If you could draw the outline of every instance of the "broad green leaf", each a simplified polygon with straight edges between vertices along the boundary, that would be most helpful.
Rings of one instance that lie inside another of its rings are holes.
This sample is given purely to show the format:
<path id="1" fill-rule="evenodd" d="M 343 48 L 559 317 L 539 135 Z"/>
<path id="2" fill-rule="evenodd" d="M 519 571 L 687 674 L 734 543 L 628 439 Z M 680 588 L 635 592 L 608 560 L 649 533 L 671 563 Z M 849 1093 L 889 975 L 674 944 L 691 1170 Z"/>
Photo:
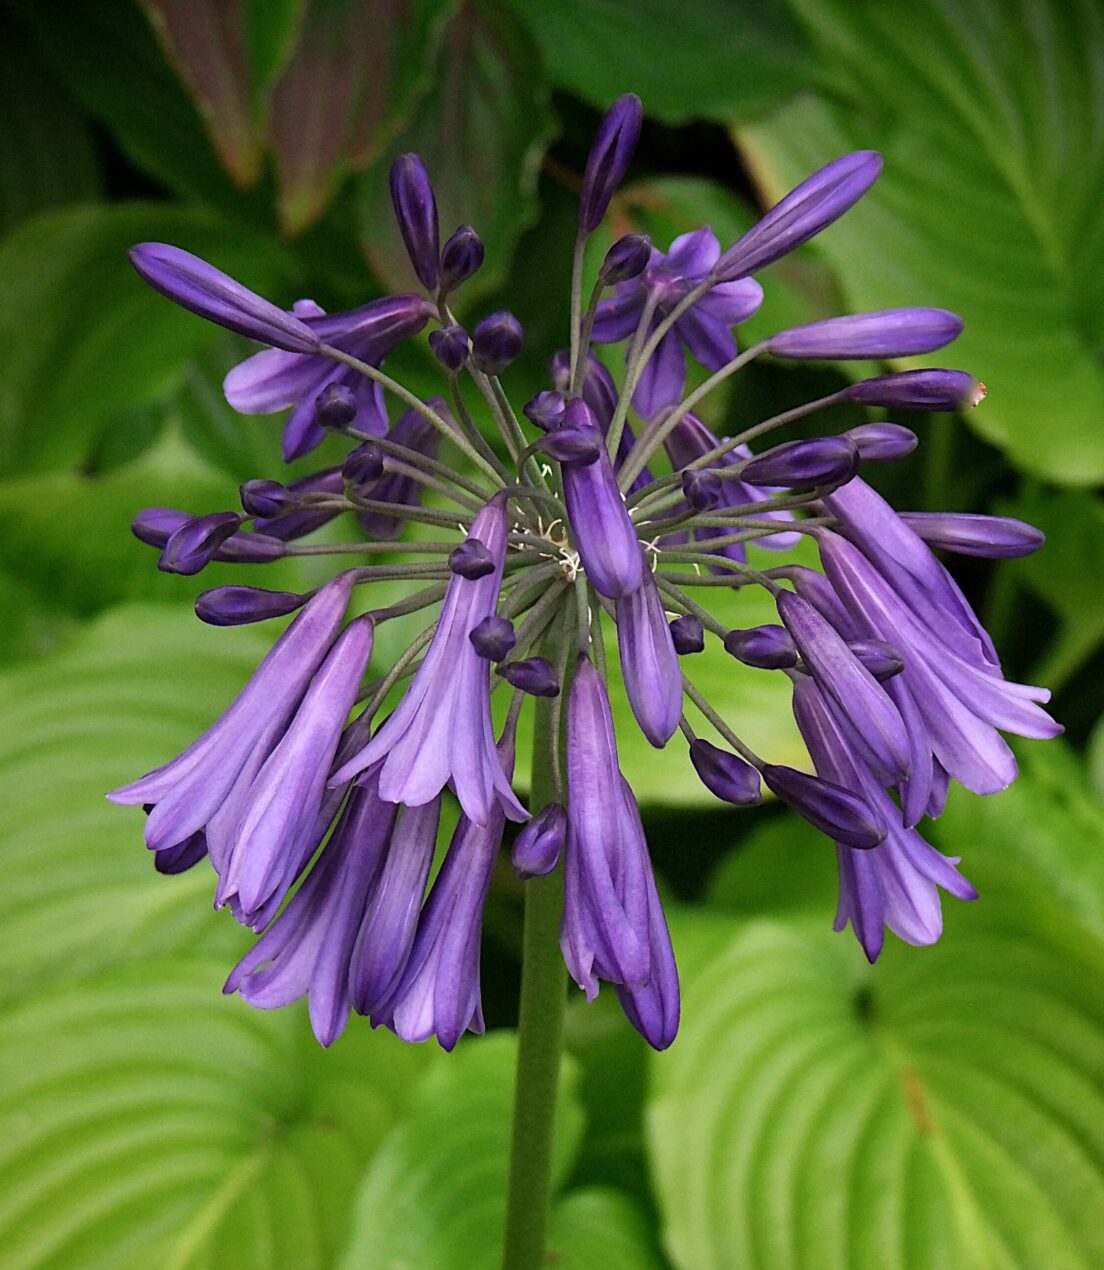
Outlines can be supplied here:
<path id="1" fill-rule="evenodd" d="M 604 111 L 618 94 L 631 91 L 641 96 L 646 112 L 668 123 L 684 123 L 697 118 L 729 119 L 759 114 L 803 85 L 812 70 L 807 44 L 785 7 L 760 0 L 735 6 L 720 0 L 696 0 L 693 4 L 677 6 L 660 0 L 548 0 L 537 5 L 511 0 L 511 5 L 532 27 L 554 83 Z"/>
<path id="2" fill-rule="evenodd" d="M 280 302 L 293 300 L 291 261 L 270 239 L 232 227 L 210 214 L 153 204 L 118 204 L 50 212 L 24 223 L 0 245 L 0 467 L 6 475 L 80 466 L 93 452 L 100 432 L 145 405 L 166 399 L 179 384 L 193 356 L 218 338 L 218 330 L 149 288 L 133 271 L 125 252 L 132 244 L 149 239 L 168 241 L 206 257 L 248 285 Z"/>
<path id="3" fill-rule="evenodd" d="M 347 1230 L 350 1202 L 364 1166 L 410 1099 L 419 1076 L 437 1056 L 358 1026 L 327 1052 L 316 1046 L 299 1010 L 264 1013 L 219 996 L 225 965 L 193 957 L 144 961 L 73 982 L 71 964 L 66 983 L 20 1002 L 0 1017 L 0 1233 L 8 1265 L 46 1269 L 79 1266 L 94 1270 L 149 1267 L 306 1270 L 331 1266 Z"/>
<path id="4" fill-rule="evenodd" d="M 5 666 L 47 653 L 74 631 L 75 619 L 69 614 L 56 608 L 27 584 L 4 569 L 0 569 L 0 608 L 6 615 L 4 624 L 0 629 L 0 658 Z"/>
<path id="5" fill-rule="evenodd" d="M 497 0 L 481 0 L 458 7 L 444 32 L 432 76 L 432 89 L 419 105 L 410 124 L 388 158 L 401 151 L 416 151 L 424 158 L 434 186 L 444 238 L 463 222 L 473 225 L 483 239 L 487 248 L 486 262 L 465 293 L 490 290 L 506 276 L 519 235 L 536 217 L 535 191 L 538 165 L 553 128 L 548 102 L 548 89 L 537 65 L 531 40 L 522 23 Z M 388 163 L 380 162 L 366 172 L 360 182 L 361 243 L 367 260 L 389 287 L 408 290 L 414 279 L 393 219 L 387 174 Z"/>
<path id="6" fill-rule="evenodd" d="M 677 1268 L 772 1270 L 957 1267 L 1088 1270 L 1104 1259 L 1104 1231 L 1094 1217 L 1104 1206 L 1104 943 L 1069 928 L 1062 908 L 1042 895 L 1018 903 L 1004 897 L 948 907 L 947 931 L 937 948 L 921 950 L 894 944 L 871 970 L 852 939 L 802 921 L 734 924 L 713 942 L 713 955 L 684 977 L 683 1024 L 677 1045 L 654 1062 L 648 1132 L 666 1248 Z"/>
<path id="7" fill-rule="evenodd" d="M 661 1264 L 655 1248 L 655 1239 L 638 1207 L 624 1194 L 602 1186 L 570 1192 L 553 1211 L 549 1234 L 547 1260 L 559 1270 L 640 1270 L 658 1270 Z"/>
<path id="8" fill-rule="evenodd" d="M 926 0 L 910 9 L 907 22 L 891 7 L 834 0 L 792 0 L 833 78 L 833 97 L 806 97 L 738 135 L 770 202 L 811 171 L 847 149 L 873 147 L 885 152 L 886 171 L 867 198 L 818 240 L 825 257 L 837 268 L 852 310 L 923 304 L 949 307 L 965 317 L 965 332 L 953 347 L 927 363 L 961 365 L 988 384 L 989 399 L 967 415 L 969 423 L 1023 468 L 1069 484 L 1090 484 L 1104 476 L 1104 374 L 1100 359 L 1099 287 L 1104 271 L 1104 240 L 1098 209 L 1104 174 L 1104 153 L 1097 130 L 1104 104 L 1104 15 L 1091 0 L 1008 5 L 996 0 L 972 0 L 953 6 Z"/>
<path id="9" fill-rule="evenodd" d="M 512 1110 L 516 1047 L 513 1037 L 498 1034 L 462 1045 L 449 1060 L 435 1066 L 420 1089 L 417 1109 L 399 1124 L 374 1157 L 357 1196 L 351 1232 L 339 1265 L 345 1270 L 388 1270 L 396 1265 L 451 1270 L 489 1270 L 500 1263 Z M 566 1064 L 561 1075 L 554 1168 L 556 1181 L 565 1178 L 582 1130 L 573 1066 Z"/>
<path id="10" fill-rule="evenodd" d="M 30 39 L 5 15 L 0 25 L 0 231 L 5 233 L 28 215 L 55 206 L 95 199 L 100 193 L 100 177 L 92 139 L 87 124 L 45 66 Z"/>
<path id="11" fill-rule="evenodd" d="M 837 882 L 836 856 L 830 841 L 789 809 L 778 805 L 770 816 L 759 820 L 754 829 L 719 866 L 708 889 L 710 903 L 728 912 L 746 916 L 808 911 L 816 913 L 821 919 L 830 920 L 836 904 Z M 730 817 L 735 835 L 742 812 L 733 808 Z"/>

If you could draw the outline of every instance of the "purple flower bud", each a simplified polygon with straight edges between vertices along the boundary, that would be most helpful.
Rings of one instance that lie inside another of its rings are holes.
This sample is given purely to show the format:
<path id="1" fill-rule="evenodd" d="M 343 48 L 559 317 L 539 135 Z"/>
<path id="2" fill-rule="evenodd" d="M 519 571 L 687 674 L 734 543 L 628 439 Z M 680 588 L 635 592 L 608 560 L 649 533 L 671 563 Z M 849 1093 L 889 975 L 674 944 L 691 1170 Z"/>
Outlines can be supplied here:
<path id="1" fill-rule="evenodd" d="M 872 638 L 848 640 L 848 645 L 851 651 L 866 669 L 880 682 L 893 678 L 904 669 L 904 662 L 900 652 L 884 641 Z"/>
<path id="2" fill-rule="evenodd" d="M 466 364 L 469 354 L 469 340 L 466 330 L 458 325 L 451 325 L 429 333 L 429 346 L 441 366 L 449 372 L 457 372 Z"/>
<path id="3" fill-rule="evenodd" d="M 214 558 L 220 561 L 240 563 L 260 563 L 281 558 L 286 554 L 286 546 L 282 541 L 262 533 L 248 533 L 239 531 L 226 540 L 218 550 Z M 146 508 L 136 515 L 130 527 L 134 536 L 148 545 L 162 549 L 175 531 L 194 518 L 190 514 L 176 509 L 160 508 Z"/>
<path id="4" fill-rule="evenodd" d="M 530 695 L 542 697 L 554 697 L 560 694 L 560 685 L 556 671 L 549 661 L 542 657 L 533 657 L 498 665 L 496 673 L 500 675 L 512 686 Z"/>
<path id="5" fill-rule="evenodd" d="M 238 530 L 241 520 L 237 513 L 225 512 L 188 519 L 169 536 L 158 562 L 158 568 L 162 571 L 187 575 L 198 573 L 213 559 L 220 546 Z"/>
<path id="6" fill-rule="evenodd" d="M 797 651 L 791 636 L 783 627 L 776 625 L 762 625 L 752 628 L 730 630 L 724 638 L 724 649 L 732 656 L 747 665 L 763 669 L 784 669 L 794 666 L 797 661 Z"/>
<path id="7" fill-rule="evenodd" d="M 859 468 L 859 453 L 857 447 L 845 436 L 787 442 L 773 448 L 747 462 L 741 469 L 741 478 L 754 485 L 794 487 L 838 486 L 851 478 Z"/>
<path id="8" fill-rule="evenodd" d="M 565 808 L 557 803 L 549 803 L 523 827 L 514 842 L 511 853 L 512 864 L 522 879 L 547 875 L 557 864 L 564 848 L 567 830 L 567 814 Z"/>
<path id="9" fill-rule="evenodd" d="M 584 173 L 579 208 L 579 223 L 584 232 L 591 233 L 603 219 L 613 194 L 623 178 L 639 138 L 643 116 L 641 101 L 635 94 L 626 94 L 615 101 L 601 122 L 590 151 Z"/>
<path id="10" fill-rule="evenodd" d="M 342 509 L 338 506 L 327 508 L 309 507 L 296 510 L 285 510 L 275 518 L 256 518 L 255 529 L 274 538 L 290 541 L 306 536 L 338 516 Z M 337 496 L 343 493 L 343 481 L 341 469 L 335 466 L 311 473 L 290 483 L 288 492 L 298 500 L 299 495 L 311 493 L 322 493 Z"/>
<path id="11" fill-rule="evenodd" d="M 278 515 L 295 504 L 296 498 L 283 483 L 271 480 L 257 479 L 246 482 L 239 487 L 241 503 L 244 511 L 251 517 L 270 518 Z"/>
<path id="12" fill-rule="evenodd" d="M 441 252 L 441 290 L 449 294 L 474 275 L 482 265 L 484 258 L 484 245 L 481 239 L 470 225 L 461 225 L 446 242 Z"/>
<path id="13" fill-rule="evenodd" d="M 718 798 L 738 806 L 749 806 L 761 803 L 762 797 L 759 775 L 755 768 L 732 752 L 720 748 L 698 737 L 690 745 L 690 757 L 694 768 L 705 787 Z"/>
<path id="14" fill-rule="evenodd" d="M 669 626 L 675 651 L 680 656 L 698 653 L 704 650 L 704 629 L 700 620 L 692 614 L 679 617 L 670 622 Z"/>
<path id="15" fill-rule="evenodd" d="M 655 581 L 650 572 L 645 571 L 641 585 L 634 590 L 617 598 L 615 611 L 620 659 L 627 696 L 636 721 L 649 742 L 657 748 L 662 748 L 677 729 L 682 707 L 682 676 L 668 623 Z"/>
<path id="16" fill-rule="evenodd" d="M 718 281 L 733 281 L 753 273 L 796 248 L 835 221 L 863 196 L 880 174 L 883 162 L 881 155 L 873 151 L 856 151 L 840 157 L 814 173 L 788 194 L 718 259 L 711 272 Z"/>
<path id="17" fill-rule="evenodd" d="M 489 661 L 498 662 L 505 658 L 516 644 L 516 637 L 513 625 L 508 619 L 497 615 L 491 615 L 480 621 L 469 633 L 469 639 L 479 655 Z"/>
<path id="18" fill-rule="evenodd" d="M 285 312 L 201 259 L 179 248 L 162 243 L 146 242 L 131 248 L 128 254 L 136 270 L 147 283 L 182 307 L 218 324 L 262 343 L 294 353 L 315 353 L 322 341 L 302 320 Z"/>
<path id="19" fill-rule="evenodd" d="M 563 393 L 555 390 L 547 390 L 538 393 L 525 404 L 522 411 L 532 423 L 543 431 L 550 431 L 559 427 L 562 422 L 567 402 Z"/>
<path id="20" fill-rule="evenodd" d="M 222 586 L 200 593 L 195 602 L 195 612 L 202 621 L 215 626 L 238 626 L 285 615 L 299 609 L 311 597 L 288 592 L 273 591 L 246 586 Z"/>
<path id="21" fill-rule="evenodd" d="M 767 764 L 761 770 L 762 778 L 772 792 L 816 828 L 835 841 L 856 849 L 868 849 L 878 846 L 886 837 L 888 830 L 875 809 L 863 799 L 836 784 L 786 767 Z"/>
<path id="22" fill-rule="evenodd" d="M 851 400 L 892 409 L 912 409 L 928 411 L 956 411 L 977 406 L 986 395 L 986 387 L 964 371 L 941 369 L 926 369 L 901 372 L 858 382 L 848 388 L 845 393 Z"/>
<path id="23" fill-rule="evenodd" d="M 956 314 L 938 308 L 903 308 L 856 314 L 818 321 L 776 333 L 767 342 L 767 349 L 776 356 L 787 358 L 853 359 L 895 358 L 931 352 L 944 347 L 960 334 L 964 323 Z"/>
<path id="24" fill-rule="evenodd" d="M 723 486 L 720 477 L 708 470 L 698 469 L 684 470 L 681 476 L 682 489 L 687 502 L 693 511 L 704 512 L 716 507 L 722 496 Z"/>
<path id="25" fill-rule="evenodd" d="M 581 467 L 595 463 L 605 448 L 602 436 L 594 427 L 563 425 L 549 432 L 536 443 L 539 450 L 561 463 L 568 463 Z"/>
<path id="26" fill-rule="evenodd" d="M 651 239 L 647 234 L 632 233 L 623 236 L 614 243 L 605 256 L 598 278 L 599 285 L 607 287 L 632 279 L 641 274 L 648 265 L 651 257 Z"/>
<path id="27" fill-rule="evenodd" d="M 407 252 L 418 278 L 430 292 L 437 288 L 439 277 L 439 233 L 437 209 L 432 187 L 423 160 L 416 153 L 399 156 L 392 166 L 390 176 L 392 201 L 397 221 Z"/>
<path id="28" fill-rule="evenodd" d="M 344 460 L 341 469 L 342 479 L 360 487 L 381 477 L 385 469 L 384 456 L 377 446 L 371 442 L 366 442 L 351 450 Z"/>
<path id="29" fill-rule="evenodd" d="M 470 536 L 449 554 L 448 567 L 455 574 L 472 582 L 493 573 L 496 567 L 493 555 L 486 545 L 476 538 Z"/>
<path id="30" fill-rule="evenodd" d="M 900 517 L 918 536 L 931 546 L 960 554 L 992 558 L 1015 558 L 1031 554 L 1043 545 L 1046 536 L 1039 529 L 1025 522 L 1011 518 L 971 514 L 902 512 Z"/>
<path id="31" fill-rule="evenodd" d="M 523 340 L 522 327 L 512 313 L 503 310 L 490 315 L 479 322 L 473 333 L 471 355 L 473 363 L 484 374 L 495 376 L 499 374 L 517 358 L 521 351 Z"/>
<path id="32" fill-rule="evenodd" d="M 870 423 L 852 428 L 842 434 L 857 447 L 861 462 L 895 460 L 906 456 L 916 449 L 918 442 L 916 434 L 909 429 L 892 423 Z"/>
<path id="33" fill-rule="evenodd" d="M 314 422 L 321 427 L 340 430 L 352 424 L 357 414 L 357 401 L 352 391 L 339 382 L 331 382 L 316 396 Z"/>

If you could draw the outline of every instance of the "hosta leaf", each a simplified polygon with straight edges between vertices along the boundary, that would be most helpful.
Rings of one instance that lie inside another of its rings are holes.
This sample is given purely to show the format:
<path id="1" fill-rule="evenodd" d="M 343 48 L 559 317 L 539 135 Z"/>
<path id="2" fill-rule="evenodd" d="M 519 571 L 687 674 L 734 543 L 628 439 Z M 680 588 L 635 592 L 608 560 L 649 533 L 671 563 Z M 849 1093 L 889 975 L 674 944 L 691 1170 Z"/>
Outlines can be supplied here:
<path id="1" fill-rule="evenodd" d="M 774 199 L 816 167 L 848 148 L 873 147 L 885 151 L 886 171 L 867 198 L 819 240 L 824 255 L 837 268 L 852 310 L 932 303 L 961 312 L 966 332 L 936 363 L 962 365 L 987 383 L 990 397 L 967 420 L 1023 468 L 1075 485 L 1098 481 L 1104 473 L 1104 439 L 1098 425 L 1104 406 L 1098 291 L 1104 271 L 1104 236 L 1098 211 L 1104 180 L 1104 153 L 1099 130 L 1104 113 L 1104 15 L 1092 0 L 1005 4 L 997 0 L 971 0 L 954 6 L 930 0 L 913 7 L 906 22 L 889 6 L 833 0 L 792 0 L 833 77 L 833 99 L 807 98 L 739 134 L 769 198 Z"/>
<path id="2" fill-rule="evenodd" d="M 625 1195 L 607 1188 L 596 1187 L 570 1192 L 553 1212 L 549 1234 L 547 1260 L 561 1270 L 592 1270 L 599 1265 L 606 1270 L 658 1270 L 661 1263 L 654 1247 L 654 1237 L 638 1207 Z"/>

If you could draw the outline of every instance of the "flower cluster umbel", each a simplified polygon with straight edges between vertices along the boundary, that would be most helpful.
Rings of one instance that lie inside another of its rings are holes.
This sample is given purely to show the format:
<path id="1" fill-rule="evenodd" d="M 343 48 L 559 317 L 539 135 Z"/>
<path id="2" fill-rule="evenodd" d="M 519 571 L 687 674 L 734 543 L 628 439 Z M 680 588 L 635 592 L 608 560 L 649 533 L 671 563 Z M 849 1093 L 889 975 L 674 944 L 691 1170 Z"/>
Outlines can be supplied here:
<path id="1" fill-rule="evenodd" d="M 285 311 L 180 248 L 146 242 L 130 253 L 141 277 L 180 305 L 266 345 L 226 376 L 227 400 L 245 414 L 291 410 L 284 429 L 285 458 L 305 456 L 329 433 L 349 439 L 344 461 L 289 484 L 262 478 L 241 486 L 241 509 L 198 516 L 151 507 L 132 526 L 170 572 L 194 574 L 212 561 L 263 562 L 303 554 L 387 559 L 346 568 L 309 595 L 225 585 L 198 597 L 199 617 L 226 626 L 297 613 L 230 708 L 178 757 L 109 797 L 147 810 L 146 841 L 166 874 L 210 860 L 219 905 L 262 935 L 225 985 L 264 1009 L 307 996 L 316 1037 L 329 1045 L 355 1010 L 413 1042 L 435 1036 L 446 1049 L 482 1026 L 479 969 L 482 914 L 507 820 L 519 823 L 512 863 L 524 879 L 563 869 L 562 955 L 589 999 L 612 983 L 630 1021 L 655 1048 L 669 1046 L 679 1025 L 679 978 L 633 791 L 622 774 L 608 693 L 604 630 L 615 624 L 621 674 L 636 722 L 652 745 L 663 748 L 681 728 L 695 772 L 713 795 L 741 807 L 760 802 L 764 786 L 835 842 L 841 879 L 837 929 L 850 923 L 872 962 L 888 927 L 913 945 L 935 942 L 941 931 L 940 887 L 965 900 L 976 894 L 955 865 L 924 841 L 918 823 L 941 814 L 951 779 L 982 795 L 1007 787 L 1017 768 L 1001 732 L 1048 738 L 1060 730 L 1042 709 L 1047 691 L 1006 681 L 989 636 L 932 548 L 998 558 L 1034 551 L 1042 535 L 1021 522 L 973 515 L 895 512 L 861 476 L 866 466 L 907 456 L 918 438 L 900 424 L 860 422 L 844 433 L 752 451 L 748 443 L 837 401 L 897 410 L 955 411 L 978 403 L 984 388 L 959 369 L 908 370 L 867 379 L 718 439 L 693 409 L 701 398 L 755 357 L 889 360 L 933 352 L 956 338 L 962 321 L 943 309 L 907 308 L 813 321 L 739 349 L 732 329 L 756 312 L 763 293 L 752 275 L 828 227 L 868 190 L 883 166 L 877 152 L 847 153 L 811 175 L 727 249 L 707 227 L 680 236 L 663 253 L 641 234 L 623 236 L 605 254 L 589 299 L 583 296 L 584 252 L 626 171 L 641 128 L 640 100 L 620 98 L 602 122 L 583 176 L 568 347 L 550 358 L 549 387 L 516 412 L 499 377 L 521 353 L 523 330 L 510 312 L 492 313 L 467 330 L 455 320 L 449 299 L 482 266 L 483 243 L 464 225 L 441 246 L 434 192 L 421 159 L 407 154 L 392 169 L 393 208 L 421 291 L 378 298 L 351 312 L 328 314 L 308 299 Z M 683 672 L 709 641 L 714 654 L 787 676 L 815 776 L 758 756 Z M 518 715 L 531 696 L 541 698 L 554 798 L 527 811 L 513 788 Z M 777 607 L 778 623 L 729 630 L 691 592 L 716 587 L 766 587 Z M 380 369 L 389 352 L 425 329 L 442 374 L 442 396 L 421 400 Z M 425 610 L 432 620 L 386 672 L 366 680 L 379 624 Z M 352 596 L 378 578 L 414 583 L 407 597 L 367 611 Z M 443 801 L 454 796 L 462 812 L 430 886 Z M 303 544 L 315 529 L 348 512 L 366 536 Z M 591 349 L 595 343 L 625 346 L 620 384 Z M 823 572 L 784 559 L 803 536 L 814 540 Z M 437 527 L 439 540 L 398 540 L 409 521 Z M 711 374 L 687 394 L 687 354 Z M 493 440 L 474 422 L 472 404 L 493 424 Z M 777 554 L 751 566 L 750 543 Z"/>

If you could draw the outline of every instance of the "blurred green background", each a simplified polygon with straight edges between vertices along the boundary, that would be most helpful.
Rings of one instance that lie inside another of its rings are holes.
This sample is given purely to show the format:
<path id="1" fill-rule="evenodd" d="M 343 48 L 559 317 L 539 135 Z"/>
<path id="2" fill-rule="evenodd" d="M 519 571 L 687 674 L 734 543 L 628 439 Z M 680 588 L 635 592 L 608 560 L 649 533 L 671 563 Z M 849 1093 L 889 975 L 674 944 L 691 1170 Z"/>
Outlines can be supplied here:
<path id="1" fill-rule="evenodd" d="M 192 249 L 282 304 L 307 294 L 335 310 L 411 284 L 390 219 L 385 177 L 392 154 L 417 148 L 433 172 L 445 231 L 470 220 L 487 241 L 487 265 L 464 295 L 471 316 L 508 303 L 526 324 L 528 351 L 506 380 L 519 401 L 543 384 L 545 358 L 565 341 L 575 191 L 598 114 L 621 91 L 639 92 L 649 119 L 612 225 L 669 237 L 706 222 L 727 242 L 803 174 L 851 147 L 881 148 L 887 171 L 867 198 L 811 247 L 767 270 L 759 331 L 852 309 L 935 303 L 961 312 L 967 329 L 949 357 L 987 382 L 990 398 L 967 418 L 920 418 L 921 450 L 880 482 L 899 507 L 1014 513 L 1045 528 L 1049 547 L 1028 561 L 954 566 L 1005 655 L 1010 676 L 1051 685 L 1065 740 L 1021 748 L 1022 780 L 999 798 L 956 797 L 932 834 L 982 891 L 977 905 L 947 904 L 945 939 L 933 950 L 892 945 L 872 971 L 849 935 L 835 937 L 832 849 L 777 807 L 741 814 L 707 802 L 677 741 L 661 756 L 620 729 L 669 908 L 684 987 L 683 1031 L 671 1052 L 653 1056 L 624 1022 L 610 994 L 569 1014 L 551 1264 L 562 1268 L 1060 1270 L 1104 1266 L 1104 561 L 1104 511 L 1093 487 L 1104 477 L 1104 8 L 1092 0 L 467 0 L 18 0 L 0 11 L 0 871 L 0 1265 L 14 1268 L 491 1267 L 497 1264 L 508 1134 L 521 889 L 504 867 L 488 909 L 482 976 L 490 1036 L 447 1056 L 354 1023 L 329 1053 L 316 1048 L 301 1008 L 264 1015 L 218 992 L 245 939 L 228 915 L 211 913 L 209 876 L 155 876 L 133 816 L 107 806 L 102 792 L 173 754 L 224 708 L 274 632 L 203 628 L 190 611 L 198 590 L 259 575 L 220 564 L 193 580 L 160 575 L 127 524 L 148 503 L 205 511 L 233 506 L 238 481 L 279 472 L 277 420 L 234 417 L 220 397 L 219 380 L 247 347 L 143 288 L 123 254 L 131 242 L 160 238 Z M 703 685 L 752 741 L 782 760 L 796 758 L 785 693 L 726 659 Z M 837 370 L 760 364 L 707 412 L 720 432 L 839 384 Z M 394 357 L 388 368 L 425 395 L 438 383 L 422 346 Z M 265 571 L 264 585 L 302 587 L 313 575 L 291 562 Z M 732 596 L 733 622 L 763 620 Z"/>

